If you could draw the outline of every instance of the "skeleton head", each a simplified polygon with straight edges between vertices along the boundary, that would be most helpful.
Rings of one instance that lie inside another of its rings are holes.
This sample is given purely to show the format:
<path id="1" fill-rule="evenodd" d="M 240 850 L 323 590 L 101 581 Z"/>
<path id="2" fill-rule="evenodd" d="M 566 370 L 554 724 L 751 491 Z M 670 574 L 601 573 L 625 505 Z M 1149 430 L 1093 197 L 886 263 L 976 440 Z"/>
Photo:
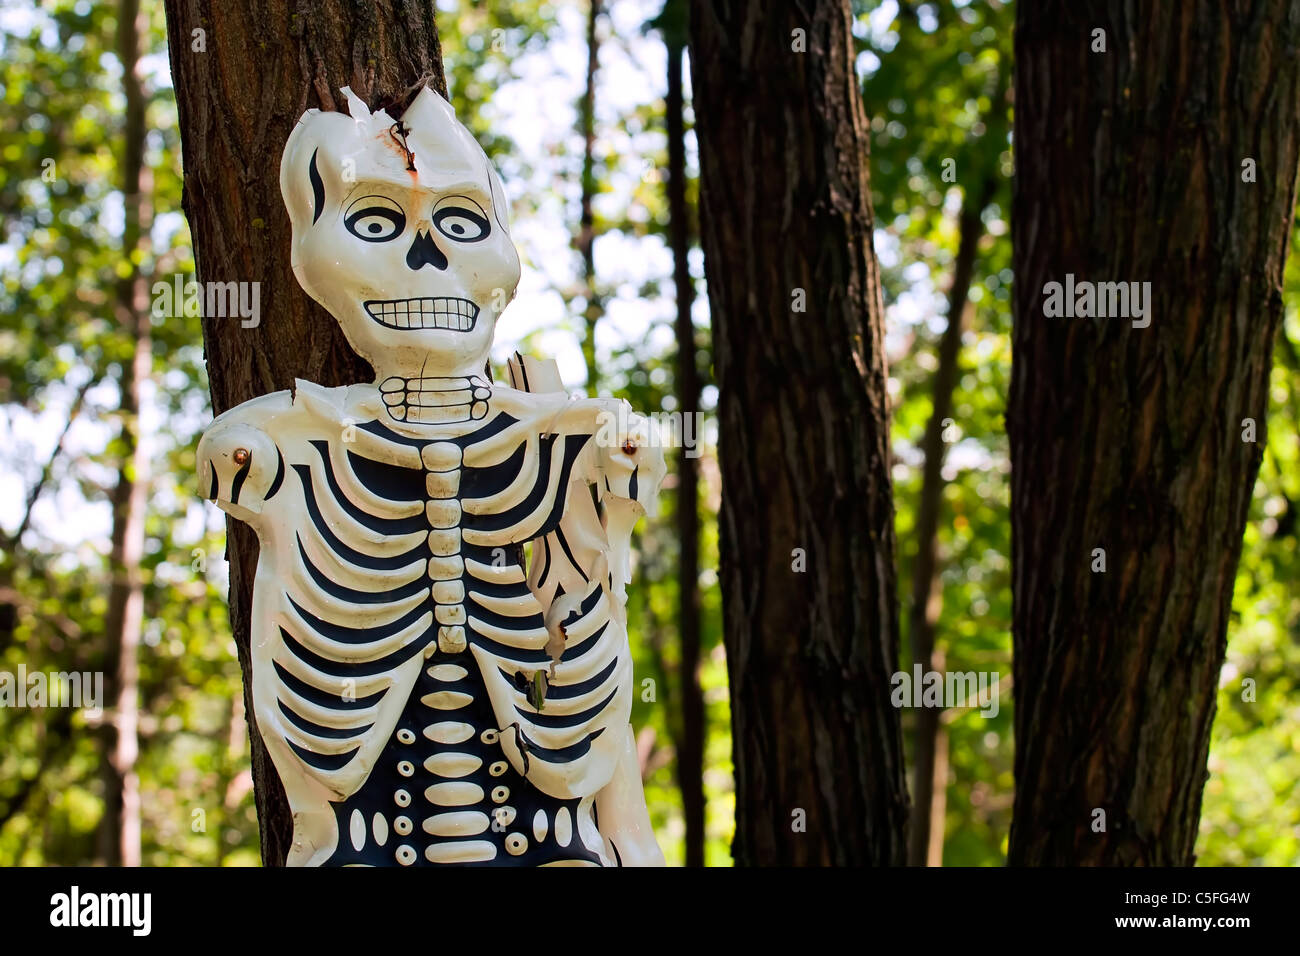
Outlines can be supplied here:
<path id="1" fill-rule="evenodd" d="M 378 374 L 466 375 L 483 371 L 498 315 L 511 298 L 520 275 L 519 258 L 509 236 L 506 203 L 499 178 L 471 133 L 457 120 L 450 104 L 434 91 L 425 87 L 397 123 L 383 110 L 373 113 L 345 87 L 351 115 L 309 109 L 289 137 L 281 163 L 281 187 L 293 227 L 292 264 L 300 285 L 338 320 L 353 348 L 374 365 Z"/>

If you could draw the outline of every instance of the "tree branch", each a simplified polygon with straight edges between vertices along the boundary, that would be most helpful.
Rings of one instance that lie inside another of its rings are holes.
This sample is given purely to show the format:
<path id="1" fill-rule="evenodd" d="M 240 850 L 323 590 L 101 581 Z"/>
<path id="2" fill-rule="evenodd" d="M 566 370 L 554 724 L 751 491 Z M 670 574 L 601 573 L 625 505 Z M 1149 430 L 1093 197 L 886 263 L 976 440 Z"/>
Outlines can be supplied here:
<path id="1" fill-rule="evenodd" d="M 12 554 L 18 551 L 22 536 L 29 527 L 34 507 L 52 475 L 54 465 L 61 454 L 67 437 L 73 424 L 80 413 L 87 392 L 99 380 L 93 376 L 79 388 L 70 409 L 67 422 L 60 433 L 53 450 L 44 465 L 37 481 L 29 492 L 23 517 L 15 532 L 3 536 L 3 551 Z"/>

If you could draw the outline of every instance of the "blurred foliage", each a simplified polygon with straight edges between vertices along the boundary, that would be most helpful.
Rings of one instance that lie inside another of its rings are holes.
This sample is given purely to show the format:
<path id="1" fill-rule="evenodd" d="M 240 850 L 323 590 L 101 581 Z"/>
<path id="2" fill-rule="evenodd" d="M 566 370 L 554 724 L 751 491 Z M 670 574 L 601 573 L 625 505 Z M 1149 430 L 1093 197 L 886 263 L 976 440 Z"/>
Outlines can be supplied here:
<path id="1" fill-rule="evenodd" d="M 0 0 L 0 242 L 0 399 L 4 410 L 0 479 L 18 508 L 0 531 L 15 532 L 30 491 L 42 487 L 30 524 L 0 557 L 0 672 L 102 670 L 107 595 L 108 495 L 119 469 L 117 385 L 132 345 L 112 313 L 113 284 L 121 259 L 120 153 L 124 103 L 114 45 L 117 4 L 103 0 L 50 0 L 37 6 Z M 241 680 L 227 618 L 223 518 L 193 495 L 196 442 L 211 416 L 197 316 L 154 320 L 155 366 L 143 416 L 153 463 L 146 528 L 145 623 L 141 654 L 141 755 L 143 861 L 150 865 L 256 865 L 259 861 Z M 586 3 L 517 0 L 499 3 L 440 3 L 437 17 L 456 111 L 502 166 L 506 180 L 544 184 L 515 197 L 514 219 L 543 217 L 562 234 L 576 230 L 581 149 L 572 118 L 557 120 L 542 153 L 517 151 L 493 97 L 519 79 L 527 59 L 559 56 L 564 42 L 581 45 Z M 644 74 L 636 107 L 601 121 L 598 235 L 647 243 L 658 270 L 634 284 L 617 272 L 601 278 L 614 301 L 652 298 L 655 329 L 603 350 L 603 389 L 649 411 L 672 410 L 671 263 L 666 251 L 667 208 L 659 168 L 666 162 L 660 76 Z M 0 716 L 0 864 L 95 863 L 103 796 L 96 715 L 75 708 L 3 708 Z M 674 773 L 676 560 L 670 474 L 660 518 L 642 523 L 629 618 L 639 691 L 633 716 L 645 758 L 649 809 L 670 863 L 683 859 L 681 809 Z M 148 99 L 147 198 L 156 218 L 141 267 L 149 282 L 193 279 L 193 252 L 181 209 L 180 148 L 161 7 L 153 12 L 142 67 Z M 728 864 L 732 816 L 729 725 L 716 578 L 706 571 L 703 681 L 709 696 L 709 863 Z M 617 19 L 628 36 L 616 36 L 606 16 L 601 30 L 616 53 L 638 64 L 658 39 L 645 27 L 658 7 L 624 3 Z M 717 470 L 711 445 L 705 452 L 703 568 L 716 567 Z M 547 277 L 575 317 L 584 308 L 571 276 Z M 45 458 L 75 408 L 77 417 L 42 483 Z"/>
<path id="2" fill-rule="evenodd" d="M 21 489 L 20 509 L 50 460 L 49 476 L 22 540 L 8 540 L 0 565 L 0 581 L 14 610 L 0 636 L 0 671 L 97 671 L 103 669 L 110 490 L 120 467 L 117 387 L 133 346 L 112 312 L 113 285 L 121 267 L 120 145 L 124 127 L 114 3 L 79 1 L 0 5 L 0 94 L 6 106 L 0 124 L 1 279 L 0 388 L 4 410 L 6 490 Z M 140 681 L 143 861 L 150 864 L 256 862 L 257 846 L 238 669 L 226 613 L 219 524 L 207 520 L 190 487 L 198 431 L 210 417 L 198 319 L 182 315 L 153 321 L 155 365 L 145 413 L 153 466 L 143 568 L 145 615 Z M 97 859 L 96 833 L 103 807 L 99 738 L 88 730 L 104 718 L 83 709 L 0 709 L 0 735 L 13 743 L 0 754 L 0 863 L 87 863 Z M 150 281 L 193 272 L 193 254 L 180 207 L 180 149 L 174 102 L 166 73 L 165 27 L 160 7 L 152 12 L 141 66 L 147 99 L 146 196 L 155 218 L 140 266 Z M 56 458 L 45 438 L 62 430 L 74 408 L 78 413 Z M 74 406 L 74 395 L 85 387 L 85 401 Z"/>
<path id="3" fill-rule="evenodd" d="M 0 558 L 0 671 L 95 671 L 103 660 L 109 490 L 118 469 L 117 384 L 131 345 L 111 313 L 121 227 L 118 163 L 123 104 L 114 46 L 115 4 L 101 0 L 0 1 L 0 492 L 7 498 Z M 935 640 L 949 670 L 1010 672 L 1009 461 L 1002 414 L 1010 373 L 1011 4 L 1000 0 L 854 3 L 859 72 L 872 135 L 872 187 L 886 300 L 901 601 L 909 600 L 923 436 L 963 202 L 986 199 L 947 452 L 939 549 L 943 600 Z M 141 657 L 141 784 L 146 864 L 257 865 L 258 849 L 240 676 L 227 621 L 223 520 L 192 495 L 196 439 L 211 417 L 197 318 L 155 319 L 155 370 L 144 414 L 153 461 L 145 565 L 145 629 Z M 1198 846 L 1201 864 L 1300 864 L 1300 711 L 1296 685 L 1300 671 L 1300 529 L 1300 241 L 1298 237 L 1287 272 L 1285 336 L 1279 338 L 1264 461 L 1243 545 Z M 667 254 L 662 56 L 651 55 L 660 0 L 612 0 L 602 20 L 597 97 L 596 229 L 602 317 L 600 389 L 647 411 L 674 412 L 671 257 Z M 513 184 L 514 218 L 570 237 L 576 232 L 582 155 L 575 99 L 559 103 L 526 149 L 502 99 L 540 63 L 580 81 L 587 5 L 583 0 L 438 1 L 438 18 L 453 103 Z M 94 863 L 102 805 L 101 759 L 92 715 L 71 709 L 0 709 L 0 864 Z M 628 616 L 637 680 L 634 708 L 650 812 L 669 864 L 684 859 L 673 742 L 679 737 L 676 542 L 673 526 L 676 451 L 670 451 L 661 515 L 640 524 Z M 1012 803 L 1012 693 L 1003 693 L 995 719 L 970 711 L 949 715 L 945 865 L 1001 865 Z M 702 680 L 707 702 L 707 863 L 728 865 L 734 805 L 728 699 L 716 569 L 719 483 L 711 418 L 702 437 Z M 149 196 L 156 219 L 141 266 L 151 282 L 194 272 L 189 233 L 180 211 L 180 148 L 160 9 L 146 39 Z M 560 268 L 521 238 L 521 252 L 562 303 L 570 337 L 581 335 L 585 304 L 576 254 Z M 76 411 L 21 541 L 11 537 L 54 443 Z M 711 368 L 702 258 L 694 248 L 697 342 Z M 649 327 L 627 334 L 624 317 L 637 302 L 649 308 Z M 698 185 L 688 105 L 688 192 L 694 208 Z M 706 373 L 702 413 L 712 413 L 717 392 Z M 545 328 L 522 344 L 544 355 Z"/>
<path id="4" fill-rule="evenodd" d="M 856 23 L 865 110 L 871 118 L 871 179 L 886 305 L 891 397 L 894 403 L 894 485 L 903 632 L 902 662 L 912 660 L 906 625 L 916 547 L 914 532 L 921 487 L 922 439 L 932 411 L 932 380 L 940 337 L 947 323 L 947 296 L 960 238 L 958 221 L 964 203 L 983 203 L 982 227 L 969 296 L 945 464 L 937 553 L 942 601 L 935 629 L 935 648 L 947 671 L 996 672 L 1009 686 L 1011 670 L 1010 524 L 1010 463 L 1002 413 L 1010 379 L 1011 331 L 1009 210 L 1011 161 L 1009 86 L 1011 75 L 1013 9 L 1007 3 L 864 4 Z M 1013 698 L 1003 688 L 996 717 L 983 718 L 977 709 L 950 714 L 944 725 L 948 756 L 945 865 L 1001 865 L 1010 824 L 1013 787 Z M 903 710 L 903 728 L 910 759 L 914 710 Z"/>

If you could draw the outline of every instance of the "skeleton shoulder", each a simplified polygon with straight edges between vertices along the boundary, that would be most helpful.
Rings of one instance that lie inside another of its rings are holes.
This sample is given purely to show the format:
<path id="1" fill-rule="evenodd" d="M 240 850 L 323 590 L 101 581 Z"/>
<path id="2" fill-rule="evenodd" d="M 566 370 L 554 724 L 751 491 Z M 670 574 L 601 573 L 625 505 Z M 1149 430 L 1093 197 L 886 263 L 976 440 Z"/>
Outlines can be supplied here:
<path id="1" fill-rule="evenodd" d="M 504 412 L 519 421 L 534 423 L 539 433 L 551 433 L 553 421 L 565 411 L 571 401 L 566 392 L 553 392 L 535 393 L 521 390 L 495 382 L 492 387 L 491 405 L 494 410 Z"/>
<path id="2" fill-rule="evenodd" d="M 295 379 L 294 407 L 310 413 L 314 417 L 324 421 L 341 422 L 345 415 L 352 389 L 348 387 L 326 387 L 301 379 Z"/>
<path id="3" fill-rule="evenodd" d="M 294 403 L 289 391 L 280 391 L 249 400 L 217 417 L 204 433 L 198 447 L 198 483 L 201 494 L 235 517 L 255 524 L 266 502 L 274 498 L 284 480 L 285 462 L 273 436 L 294 413 Z"/>

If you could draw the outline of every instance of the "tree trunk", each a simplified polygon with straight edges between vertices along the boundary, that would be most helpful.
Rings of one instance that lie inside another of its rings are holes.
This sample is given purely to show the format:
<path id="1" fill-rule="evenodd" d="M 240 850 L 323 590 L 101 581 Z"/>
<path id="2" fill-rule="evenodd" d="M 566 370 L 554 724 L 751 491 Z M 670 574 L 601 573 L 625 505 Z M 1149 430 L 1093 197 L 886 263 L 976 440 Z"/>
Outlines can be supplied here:
<path id="1" fill-rule="evenodd" d="M 678 623 L 680 639 L 679 685 L 681 698 L 682 732 L 677 755 L 677 776 L 683 804 L 685 827 L 685 865 L 703 867 L 705 846 L 705 802 L 703 772 L 706 735 L 704 701 L 699 678 L 701 634 L 699 578 L 699 523 L 697 449 L 682 445 L 677 462 L 676 528 L 679 548 L 678 587 Z M 687 203 L 683 84 L 683 38 L 666 31 L 667 93 L 665 102 L 668 161 L 667 184 L 670 240 L 674 262 L 676 355 L 675 390 L 685 437 L 687 417 L 696 413 L 700 403 L 700 380 L 692 312 L 694 289 L 688 260 L 691 238 L 690 211 Z"/>
<path id="2" fill-rule="evenodd" d="M 953 715 L 938 711 L 935 715 L 930 760 L 929 800 L 927 804 L 914 803 L 914 821 L 916 807 L 923 806 L 926 811 L 925 827 L 928 841 L 921 847 L 922 853 L 919 860 L 909 859 L 909 864 L 921 866 L 939 867 L 943 865 L 947 788 L 949 762 L 949 738 L 946 725 Z M 945 656 L 943 648 L 935 648 L 931 656 L 932 668 L 940 672 L 945 671 Z"/>
<path id="3" fill-rule="evenodd" d="M 959 242 L 948 298 L 947 326 L 939 342 L 936 370 L 931 381 L 932 410 L 922 442 L 924 465 L 915 531 L 917 550 L 912 569 L 912 592 L 908 618 L 912 660 L 926 672 L 934 669 L 934 638 L 941 600 L 937 554 L 939 520 L 944 484 L 942 468 L 947 448 L 944 422 L 951 417 L 967 298 L 974 271 L 978 244 L 983 234 L 982 212 L 992 196 L 993 183 L 988 181 L 966 195 L 959 221 Z M 909 842 L 909 865 L 924 866 L 930 858 L 931 826 L 935 788 L 941 786 L 936 771 L 936 747 L 941 709 L 921 708 L 916 711 L 913 757 L 913 804 Z"/>
<path id="4" fill-rule="evenodd" d="M 890 678 L 897 668 L 897 609 L 887 393 L 880 283 L 874 254 L 867 167 L 868 127 L 858 94 L 848 0 L 812 0 L 799 6 L 768 0 L 740 5 L 721 0 L 694 0 L 690 15 L 692 73 L 701 161 L 701 222 L 714 336 L 723 494 L 720 518 L 721 580 L 732 703 L 737 815 L 733 851 L 737 864 L 900 864 L 904 862 L 907 803 L 898 713 L 890 704 Z"/>
<path id="5" fill-rule="evenodd" d="M 287 136 L 306 108 L 342 109 L 341 86 L 348 85 L 373 107 L 394 103 L 393 115 L 405 107 L 405 95 L 422 77 L 445 97 L 446 85 L 432 4 L 385 0 L 357 4 L 334 0 L 306 3 L 281 0 L 166 0 L 169 46 L 184 152 L 184 207 L 193 234 L 199 280 L 260 282 L 261 324 L 244 329 L 238 319 L 204 316 L 203 327 L 214 413 L 220 413 L 255 396 L 292 387 L 296 377 L 331 387 L 371 380 L 373 372 L 349 349 L 335 320 L 299 288 L 290 265 L 290 226 L 279 188 L 279 160 Z M 249 613 L 258 548 L 255 534 L 244 524 L 228 520 L 228 553 L 231 565 L 231 620 L 243 678 L 264 863 L 282 866 L 291 840 L 292 825 L 283 790 L 255 724 L 249 676 Z"/>
<path id="6" fill-rule="evenodd" d="M 1187 865 L 1193 862 L 1211 727 L 1241 538 L 1262 450 L 1271 349 L 1282 311 L 1281 287 L 1300 159 L 1300 8 L 1288 0 L 1132 4 L 1129 0 L 1020 4 L 1015 42 L 1017 183 L 1013 209 L 1015 292 L 1014 367 L 1008 415 L 1012 468 L 1016 790 L 1009 854 L 1012 865 Z M 1047 282 L 1065 282 L 1068 273 L 1078 282 L 1151 282 L 1147 320 L 1046 317 Z M 1245 418 L 1259 427 L 1255 441 L 1242 440 Z"/>
<path id="7" fill-rule="evenodd" d="M 138 653 L 143 621 L 143 588 L 141 576 L 149 479 L 149 459 L 142 443 L 140 412 L 142 386 L 152 373 L 151 322 L 145 283 L 138 264 L 139 254 L 146 245 L 151 213 L 144 189 L 145 97 L 138 71 L 141 30 L 147 26 L 138 0 L 120 0 L 118 12 L 117 53 L 122 66 L 122 84 L 126 108 L 122 141 L 123 209 L 122 260 L 132 265 L 128 275 L 118 280 L 115 292 L 115 314 L 132 346 L 130 360 L 123 362 L 119 385 L 120 437 L 123 455 L 111 500 L 112 517 L 109 594 L 105 622 L 107 697 L 113 704 L 103 725 L 104 811 L 99 828 L 99 855 L 107 865 L 139 866 L 141 861 L 140 794 L 135 764 L 138 756 Z"/>
<path id="8" fill-rule="evenodd" d="M 576 244 L 582 260 L 585 331 L 582 347 L 587 374 L 586 390 L 594 394 L 598 388 L 599 376 L 596 359 L 595 332 L 605 307 L 596 286 L 596 272 L 594 258 L 595 229 L 593 203 L 596 190 L 595 151 L 595 95 L 599 48 L 597 25 L 601 10 L 601 0 L 589 0 L 589 13 L 587 27 L 587 57 L 585 86 L 579 112 L 580 130 L 584 143 L 580 201 L 580 221 Z"/>

